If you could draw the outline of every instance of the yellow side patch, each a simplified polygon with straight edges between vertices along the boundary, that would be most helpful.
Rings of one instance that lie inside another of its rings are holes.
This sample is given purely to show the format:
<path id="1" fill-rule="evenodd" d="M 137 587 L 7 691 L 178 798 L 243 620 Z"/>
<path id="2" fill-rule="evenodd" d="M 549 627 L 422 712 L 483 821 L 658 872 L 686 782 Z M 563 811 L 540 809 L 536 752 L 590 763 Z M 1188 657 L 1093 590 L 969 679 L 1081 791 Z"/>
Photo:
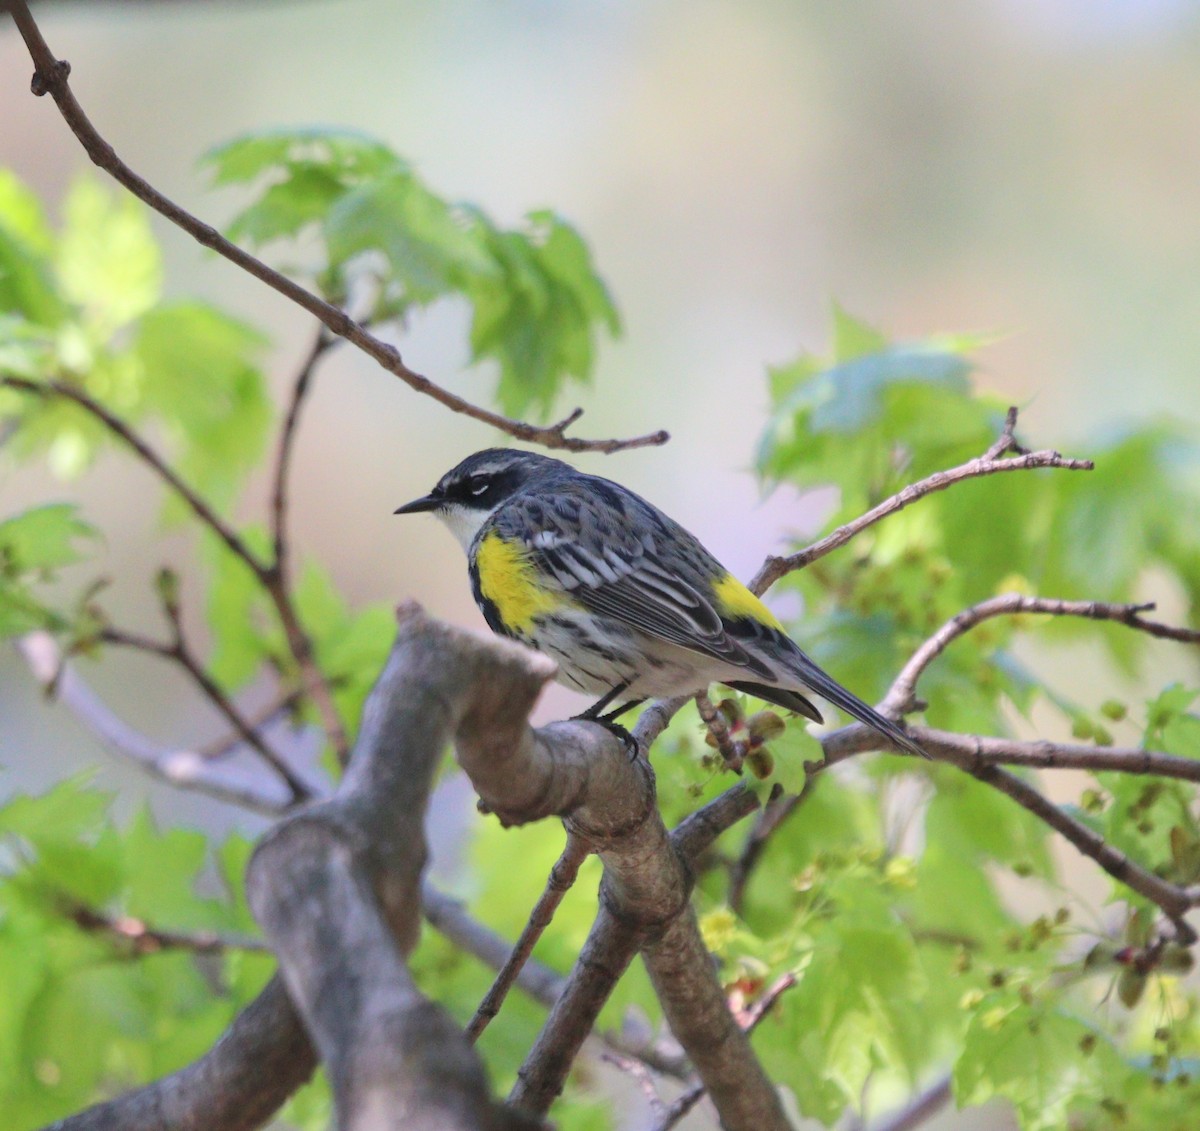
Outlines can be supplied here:
<path id="1" fill-rule="evenodd" d="M 721 613 L 729 617 L 749 619 L 782 630 L 782 624 L 759 598 L 731 574 L 726 573 L 723 577 L 714 582 L 712 587 Z"/>
<path id="2" fill-rule="evenodd" d="M 566 602 L 562 595 L 547 589 L 540 583 L 537 573 L 526 552 L 520 545 L 504 541 L 498 534 L 489 533 L 481 541 L 476 554 L 476 563 L 481 591 L 484 597 L 493 603 L 505 627 L 527 633 L 532 627 L 535 616 L 562 608 Z"/>

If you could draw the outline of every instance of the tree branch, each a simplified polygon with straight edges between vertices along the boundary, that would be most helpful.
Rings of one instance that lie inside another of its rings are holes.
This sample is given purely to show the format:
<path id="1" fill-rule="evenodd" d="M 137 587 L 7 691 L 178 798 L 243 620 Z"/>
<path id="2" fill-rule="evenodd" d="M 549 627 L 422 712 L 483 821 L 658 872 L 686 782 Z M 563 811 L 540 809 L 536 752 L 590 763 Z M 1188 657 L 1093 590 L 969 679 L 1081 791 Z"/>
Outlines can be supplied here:
<path id="1" fill-rule="evenodd" d="M 186 503 L 203 525 L 209 529 L 250 569 L 274 606 L 300 674 L 302 686 L 316 707 L 326 733 L 341 763 L 345 763 L 348 750 L 348 741 L 326 680 L 316 663 L 311 640 L 301 623 L 282 573 L 272 564 L 263 563 L 240 537 L 136 432 L 83 390 L 67 382 L 55 381 L 37 382 L 18 377 L 2 376 L 0 385 L 36 396 L 56 395 L 70 400 L 93 416 L 128 446 Z"/>
<path id="2" fill-rule="evenodd" d="M 798 978 L 789 972 L 775 981 L 745 1012 L 740 1021 L 743 1031 L 749 1035 L 773 1008 L 781 996 L 796 984 Z M 705 1093 L 704 1084 L 696 1084 L 684 1092 L 667 1107 L 653 1127 L 653 1131 L 668 1131 L 687 1115 Z"/>
<path id="3" fill-rule="evenodd" d="M 571 1065 L 595 1024 L 598 1014 L 638 950 L 644 932 L 637 922 L 619 916 L 609 900 L 602 899 L 600 910 L 579 957 L 566 980 L 566 985 L 520 1070 L 509 1101 L 531 1110 L 545 1112 L 561 1090 Z M 694 860 L 710 846 L 719 835 L 758 807 L 758 799 L 743 783 L 739 783 L 685 819 L 671 835 L 672 848 L 686 861 Z M 665 710 L 656 710 L 657 704 L 643 713 L 634 732 L 641 749 L 647 749 L 655 728 L 665 726 Z M 687 700 L 685 696 L 664 703 L 667 709 L 679 709 Z"/>
<path id="4" fill-rule="evenodd" d="M 167 950 L 185 950 L 198 954 L 219 954 L 231 950 L 263 952 L 269 950 L 261 940 L 245 936 L 236 936 L 207 931 L 177 931 L 151 926 L 140 919 L 130 916 L 112 916 L 74 899 L 65 897 L 60 900 L 61 912 L 83 931 L 106 936 L 136 956 L 145 956 Z"/>
<path id="5" fill-rule="evenodd" d="M 0 386 L 38 397 L 57 396 L 75 403 L 131 449 L 192 511 L 200 522 L 217 536 L 235 556 L 245 563 L 258 577 L 268 569 L 249 548 L 237 533 L 129 426 L 81 388 L 68 382 L 55 380 L 35 381 L 15 376 L 0 376 Z"/>
<path id="6" fill-rule="evenodd" d="M 297 804 L 314 797 L 314 790 L 296 774 L 281 756 L 274 751 L 245 719 L 230 699 L 208 674 L 186 645 L 178 619 L 174 618 L 175 638 L 169 645 L 108 626 L 100 631 L 102 641 L 163 658 L 175 663 L 183 669 L 208 701 L 226 720 L 240 737 L 285 784 L 290 791 L 292 804 Z"/>
<path id="7" fill-rule="evenodd" d="M 297 373 L 279 437 L 272 478 L 271 511 L 271 527 L 273 547 L 272 569 L 278 573 L 284 586 L 288 585 L 288 546 L 286 530 L 289 478 L 300 413 L 317 365 L 322 357 L 332 348 L 335 341 L 322 326 L 318 332 Z"/>
<path id="8" fill-rule="evenodd" d="M 1072 470 L 1090 470 L 1095 467 L 1091 460 L 1066 459 L 1054 450 L 1028 452 L 1018 446 L 1013 436 L 1016 419 L 1016 408 L 1010 408 L 1005 427 L 999 439 L 982 455 L 955 468 L 937 472 L 918 482 L 911 484 L 867 512 L 796 553 L 783 557 L 769 557 L 748 586 L 758 596 L 785 575 L 802 568 L 844 545 L 863 530 L 929 494 L 946 489 L 956 483 L 967 479 L 1001 473 L 1042 468 L 1056 468 Z M 1009 450 L 1021 453 L 1008 458 L 1002 458 Z"/>
<path id="9" fill-rule="evenodd" d="M 342 310 L 330 304 L 223 237 L 215 228 L 203 222 L 158 191 L 123 162 L 89 120 L 68 84 L 70 65 L 54 57 L 24 0 L 7 0 L 7 6 L 30 54 L 35 69 L 30 90 L 39 97 L 50 93 L 65 121 L 92 160 L 139 199 L 193 237 L 196 241 L 227 259 L 316 317 L 330 332 L 349 341 L 417 392 L 430 397 L 449 409 L 489 425 L 518 440 L 575 452 L 598 451 L 607 453 L 665 443 L 670 435 L 662 430 L 630 439 L 587 440 L 566 436 L 566 430 L 582 413 L 577 409 L 555 425 L 542 427 L 508 418 L 466 401 L 409 368 L 395 348 L 379 339 Z"/>
<path id="10" fill-rule="evenodd" d="M 17 650 L 42 688 L 70 710 L 78 720 L 113 752 L 158 780 L 175 787 L 202 793 L 217 800 L 265 815 L 276 816 L 286 811 L 291 803 L 290 793 L 241 783 L 225 768 L 217 765 L 195 750 L 161 747 L 119 719 L 64 659 L 53 637 L 47 632 L 37 631 L 25 635 L 15 642 Z"/>
<path id="11" fill-rule="evenodd" d="M 917 649 L 894 681 L 879 708 L 885 714 L 903 713 L 910 709 L 919 677 L 950 643 L 987 619 L 1008 615 L 1031 614 L 1078 617 L 1118 622 L 1156 637 L 1190 643 L 1200 643 L 1200 631 L 1174 627 L 1145 619 L 1140 615 L 1155 608 L 1154 603 L 1120 604 L 1063 600 L 1010 593 L 985 600 L 955 615 Z"/>
<path id="12" fill-rule="evenodd" d="M 526 925 L 511 952 L 501 966 L 495 980 L 473 1015 L 465 1030 L 468 1041 L 475 1043 L 486 1027 L 499 1011 L 509 990 L 516 981 L 543 932 L 550 923 L 557 908 L 574 883 L 580 867 L 589 854 L 589 848 L 585 844 L 568 835 L 566 844 L 558 860 L 552 868 L 544 890 L 530 914 Z"/>

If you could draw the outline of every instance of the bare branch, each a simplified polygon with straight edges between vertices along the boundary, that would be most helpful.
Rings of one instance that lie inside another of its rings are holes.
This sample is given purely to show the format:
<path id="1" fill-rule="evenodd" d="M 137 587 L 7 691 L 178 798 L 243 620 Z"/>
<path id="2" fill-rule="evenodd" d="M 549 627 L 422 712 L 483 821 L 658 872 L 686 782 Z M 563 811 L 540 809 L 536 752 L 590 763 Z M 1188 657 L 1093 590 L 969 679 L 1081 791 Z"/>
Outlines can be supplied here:
<path id="1" fill-rule="evenodd" d="M 91 123 L 68 85 L 69 63 L 57 59 L 50 50 L 24 0 L 10 0 L 7 5 L 27 47 L 35 68 L 30 90 L 36 95 L 51 94 L 62 116 L 92 160 L 139 199 L 193 237 L 200 244 L 216 252 L 316 317 L 330 332 L 349 341 L 417 392 L 430 397 L 449 409 L 489 425 L 514 438 L 553 449 L 611 452 L 666 443 L 670 435 L 664 430 L 629 439 L 584 440 L 565 435 L 566 428 L 580 416 L 579 409 L 555 425 L 541 427 L 508 418 L 466 401 L 409 368 L 394 347 L 380 340 L 342 310 L 330 304 L 223 237 L 216 229 L 205 223 L 162 194 L 124 163 Z"/>
<path id="2" fill-rule="evenodd" d="M 745 1012 L 739 1020 L 744 1032 L 751 1033 L 775 1005 L 781 996 L 796 984 L 797 980 L 794 974 L 788 973 L 776 980 Z M 687 1115 L 705 1093 L 704 1084 L 697 1084 L 685 1091 L 662 1113 L 652 1131 L 668 1131 Z"/>
<path id="3" fill-rule="evenodd" d="M 1011 745 L 1003 741 L 914 727 L 910 731 L 935 760 L 948 762 L 1007 795 L 1056 831 L 1118 881 L 1157 905 L 1173 923 L 1181 942 L 1195 942 L 1195 932 L 1181 918 L 1191 908 L 1200 904 L 1200 893 L 1166 881 L 1124 855 L 1088 827 L 1068 814 L 1022 779 L 1001 768 L 999 763 L 1005 760 L 1003 747 Z M 854 723 L 824 736 L 825 762 L 813 765 L 816 770 L 879 746 L 878 737 L 862 724 Z M 1104 760 L 1108 752 L 1101 748 L 1091 751 L 1090 765 L 1082 765 L 1081 748 L 1074 746 L 1075 757 L 1063 753 L 1062 765 L 1074 762 L 1078 768 L 1119 770 L 1132 767 L 1138 773 L 1149 759 L 1157 759 L 1160 766 L 1175 766 L 1166 756 L 1123 750 L 1111 763 Z M 1049 756 L 1055 744 L 1039 743 L 1024 744 L 1031 765 Z M 1171 776 L 1184 777 L 1178 771 Z"/>
<path id="4" fill-rule="evenodd" d="M 106 642 L 161 657 L 177 664 L 187 673 L 200 691 L 233 728 L 241 738 L 286 785 L 290 791 L 293 804 L 308 800 L 314 796 L 315 791 L 295 773 L 285 760 L 266 743 L 259 732 L 253 728 L 229 698 L 208 674 L 186 645 L 178 618 L 173 618 L 175 638 L 169 645 L 108 626 L 101 630 L 100 638 Z"/>
<path id="5" fill-rule="evenodd" d="M 61 912 L 82 930 L 106 936 L 139 957 L 167 950 L 186 950 L 198 954 L 217 954 L 232 950 L 263 952 L 268 950 L 267 945 L 258 939 L 206 931 L 185 932 L 150 926 L 142 920 L 131 916 L 112 916 L 76 900 L 63 897 L 61 901 Z"/>
<path id="6" fill-rule="evenodd" d="M 165 1129 L 203 1128 L 207 1131 L 256 1131 L 312 1074 L 316 1066 L 314 1050 L 277 974 L 248 1007 L 239 1014 L 219 1041 L 201 1059 L 171 1075 L 53 1124 L 47 1131 L 161 1131 Z"/>
<path id="7" fill-rule="evenodd" d="M 1012 434 L 1016 419 L 1016 410 L 1011 408 L 1002 436 L 981 456 L 955 468 L 937 472 L 903 489 L 867 512 L 802 550 L 788 556 L 768 558 L 748 586 L 759 595 L 786 574 L 802 568 L 844 545 L 863 530 L 927 495 L 947 488 L 963 480 L 1000 473 L 1045 468 L 1076 470 L 1091 470 L 1095 466 L 1091 460 L 1066 459 L 1054 450 L 1027 452 L 1017 446 Z M 1023 453 L 1009 458 L 1002 458 L 1006 452 L 1016 449 Z"/>
<path id="8" fill-rule="evenodd" d="M 884 714 L 903 713 L 910 709 L 919 677 L 950 643 L 987 619 L 1008 615 L 1029 614 L 1078 617 L 1117 622 L 1157 637 L 1192 643 L 1200 643 L 1200 632 L 1166 625 L 1143 618 L 1141 614 L 1154 608 L 1154 603 L 1120 604 L 1063 600 L 1010 593 L 985 600 L 957 614 L 947 622 L 915 652 L 896 678 L 879 708 Z"/>
<path id="9" fill-rule="evenodd" d="M 34 381 L 14 376 L 0 376 L 0 385 L 24 393 L 43 398 L 54 396 L 70 400 L 94 418 L 132 450 L 192 511 L 202 524 L 214 533 L 234 555 L 244 562 L 256 575 L 262 575 L 266 567 L 227 523 L 129 426 L 78 386 L 62 381 Z"/>
<path id="10" fill-rule="evenodd" d="M 638 950 L 645 930 L 622 914 L 602 895 L 601 909 L 563 991 L 518 1074 L 510 1101 L 533 1111 L 545 1111 L 561 1089 L 568 1072 L 604 1004 Z M 672 848 L 689 862 L 708 849 L 719 835 L 758 807 L 757 797 L 741 782 L 687 818 L 671 835 Z M 649 707 L 642 715 L 634 732 L 642 749 L 646 749 L 652 728 L 666 725 L 665 715 L 686 703 L 686 696 Z"/>
<path id="11" fill-rule="evenodd" d="M 74 714 L 77 719 L 112 751 L 158 780 L 176 787 L 202 793 L 217 800 L 273 817 L 285 812 L 291 803 L 290 796 L 274 789 L 240 783 L 226 768 L 214 764 L 197 750 L 161 747 L 119 719 L 64 659 L 53 637 L 49 633 L 37 631 L 16 640 L 16 647 L 38 683 Z"/>
<path id="12" fill-rule="evenodd" d="M 333 347 L 334 341 L 323 327 L 318 332 L 297 373 L 278 442 L 272 479 L 271 524 L 273 547 L 273 570 L 279 574 L 284 587 L 288 582 L 288 549 L 286 529 L 289 477 L 300 412 L 319 361 Z"/>
<path id="13" fill-rule="evenodd" d="M 212 531 L 253 573 L 274 605 L 300 673 L 302 685 L 321 715 L 323 728 L 343 765 L 348 751 L 348 741 L 326 680 L 315 661 L 312 643 L 300 621 L 282 574 L 273 566 L 262 562 L 236 533 L 136 432 L 80 388 L 61 381 L 37 382 L 10 376 L 0 377 L 0 385 L 37 396 L 55 395 L 71 400 L 98 420 L 129 447 L 186 503 L 203 525 Z"/>
<path id="14" fill-rule="evenodd" d="M 568 834 L 566 845 L 550 873 L 544 890 L 530 914 L 526 925 L 511 952 L 501 967 L 495 980 L 464 1030 L 468 1039 L 473 1044 L 498 1012 L 510 988 L 514 984 L 542 934 L 551 921 L 557 908 L 574 883 L 580 867 L 589 854 L 587 845 Z"/>

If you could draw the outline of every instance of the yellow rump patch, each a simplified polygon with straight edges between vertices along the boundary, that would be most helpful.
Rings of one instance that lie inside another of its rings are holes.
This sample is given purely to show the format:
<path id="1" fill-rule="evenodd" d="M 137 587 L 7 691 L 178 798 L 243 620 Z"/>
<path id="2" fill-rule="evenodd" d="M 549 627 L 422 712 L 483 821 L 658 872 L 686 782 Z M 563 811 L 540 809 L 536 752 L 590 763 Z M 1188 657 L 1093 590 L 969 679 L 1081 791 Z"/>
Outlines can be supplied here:
<path id="1" fill-rule="evenodd" d="M 760 599 L 755 595 L 733 575 L 727 573 L 714 582 L 712 588 L 722 614 L 730 617 L 748 619 L 783 631 L 783 627 L 781 623 Z"/>
<path id="2" fill-rule="evenodd" d="M 493 531 L 483 538 L 475 554 L 481 594 L 494 604 L 504 626 L 515 631 L 529 632 L 536 616 L 556 610 L 566 603 L 561 595 L 544 587 L 539 581 L 536 570 L 523 546 L 505 541 Z"/>

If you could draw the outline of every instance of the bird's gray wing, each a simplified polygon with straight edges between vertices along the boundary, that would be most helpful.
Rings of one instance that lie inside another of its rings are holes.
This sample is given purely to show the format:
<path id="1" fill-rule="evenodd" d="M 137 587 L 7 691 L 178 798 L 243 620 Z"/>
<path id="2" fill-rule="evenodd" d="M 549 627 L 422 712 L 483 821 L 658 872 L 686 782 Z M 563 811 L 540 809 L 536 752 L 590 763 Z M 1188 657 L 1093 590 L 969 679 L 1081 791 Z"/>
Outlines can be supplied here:
<path id="1" fill-rule="evenodd" d="M 611 495 L 563 491 L 542 495 L 532 493 L 514 498 L 497 518 L 503 535 L 523 539 L 535 564 L 582 606 L 651 636 L 738 667 L 765 679 L 774 679 L 773 671 L 732 637 L 717 610 L 703 592 L 703 573 L 681 560 L 670 560 L 663 552 L 664 544 L 678 547 L 680 538 L 688 539 L 697 561 L 719 568 L 683 528 L 669 527 L 661 516 L 637 498 L 614 488 Z"/>

